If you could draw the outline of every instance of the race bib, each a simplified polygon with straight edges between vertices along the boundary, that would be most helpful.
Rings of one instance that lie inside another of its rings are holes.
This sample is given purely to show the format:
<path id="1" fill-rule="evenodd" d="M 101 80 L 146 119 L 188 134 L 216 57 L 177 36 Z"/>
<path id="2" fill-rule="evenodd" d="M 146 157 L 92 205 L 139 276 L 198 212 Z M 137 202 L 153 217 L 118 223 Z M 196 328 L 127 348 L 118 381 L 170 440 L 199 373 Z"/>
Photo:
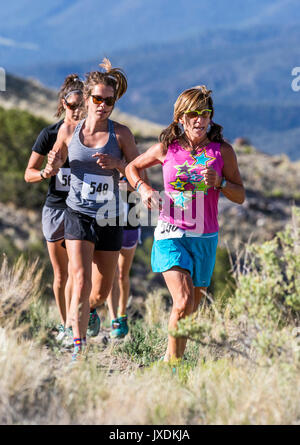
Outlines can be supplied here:
<path id="1" fill-rule="evenodd" d="M 155 240 L 169 239 L 174 238 L 180 238 L 184 236 L 185 232 L 185 231 L 181 229 L 176 226 L 164 221 L 158 219 L 158 223 L 156 228 L 154 232 L 154 236 Z"/>
<path id="2" fill-rule="evenodd" d="M 61 191 L 68 192 L 70 189 L 71 172 L 70 168 L 60 168 L 58 173 L 55 178 L 55 188 L 57 191 Z"/>
<path id="3" fill-rule="evenodd" d="M 112 200 L 114 196 L 113 189 L 114 184 L 112 176 L 104 176 L 100 175 L 84 174 L 82 190 L 82 198 L 89 200 L 100 202 L 110 200 Z"/>

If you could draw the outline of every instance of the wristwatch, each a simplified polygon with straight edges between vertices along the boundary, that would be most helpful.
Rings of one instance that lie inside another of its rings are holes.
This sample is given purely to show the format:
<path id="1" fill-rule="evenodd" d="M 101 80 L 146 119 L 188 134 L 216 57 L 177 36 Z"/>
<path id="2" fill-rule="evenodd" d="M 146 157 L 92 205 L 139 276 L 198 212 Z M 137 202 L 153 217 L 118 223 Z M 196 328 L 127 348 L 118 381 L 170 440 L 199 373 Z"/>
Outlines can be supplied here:
<path id="1" fill-rule="evenodd" d="M 43 176 L 44 170 L 43 168 L 40 172 L 40 175 L 42 179 L 47 179 L 47 178 Z"/>
<path id="2" fill-rule="evenodd" d="M 218 190 L 221 190 L 222 189 L 226 186 L 227 182 L 225 178 L 226 177 L 222 177 L 221 183 L 219 187 L 214 187 Z"/>

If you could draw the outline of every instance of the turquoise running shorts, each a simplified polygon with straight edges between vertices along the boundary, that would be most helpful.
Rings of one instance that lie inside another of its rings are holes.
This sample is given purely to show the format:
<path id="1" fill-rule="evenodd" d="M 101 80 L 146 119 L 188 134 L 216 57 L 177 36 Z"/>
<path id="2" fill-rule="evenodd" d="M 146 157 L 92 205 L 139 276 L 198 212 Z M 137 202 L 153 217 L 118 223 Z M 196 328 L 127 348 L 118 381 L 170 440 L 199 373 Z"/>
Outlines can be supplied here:
<path id="1" fill-rule="evenodd" d="M 189 271 L 192 278 L 194 287 L 209 287 L 215 263 L 218 240 L 218 232 L 208 234 L 204 234 L 199 237 L 188 237 L 184 236 L 180 238 L 174 238 L 154 240 L 151 257 L 151 263 L 153 272 L 164 272 L 175 266 L 178 266 Z"/>

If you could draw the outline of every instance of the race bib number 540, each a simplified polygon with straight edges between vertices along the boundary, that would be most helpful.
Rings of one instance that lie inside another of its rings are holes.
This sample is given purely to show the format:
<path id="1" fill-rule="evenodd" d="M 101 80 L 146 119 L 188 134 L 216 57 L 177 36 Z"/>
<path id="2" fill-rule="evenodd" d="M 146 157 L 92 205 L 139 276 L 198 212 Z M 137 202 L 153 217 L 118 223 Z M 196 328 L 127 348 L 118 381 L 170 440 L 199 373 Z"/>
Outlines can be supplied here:
<path id="1" fill-rule="evenodd" d="M 181 229 L 176 226 L 164 221 L 158 219 L 158 223 L 156 228 L 154 232 L 154 236 L 155 240 L 169 239 L 172 238 L 180 238 L 184 236 L 185 231 Z"/>
<path id="2" fill-rule="evenodd" d="M 94 175 L 88 174 L 84 174 L 82 190 L 82 198 L 99 202 L 113 199 L 113 178 L 110 176 Z"/>

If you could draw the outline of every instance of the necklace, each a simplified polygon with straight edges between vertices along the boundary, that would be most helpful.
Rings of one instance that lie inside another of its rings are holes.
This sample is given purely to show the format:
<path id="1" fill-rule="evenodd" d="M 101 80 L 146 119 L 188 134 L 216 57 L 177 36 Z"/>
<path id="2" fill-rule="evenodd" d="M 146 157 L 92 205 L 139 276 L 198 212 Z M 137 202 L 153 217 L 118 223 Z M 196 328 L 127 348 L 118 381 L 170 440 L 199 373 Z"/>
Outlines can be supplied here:
<path id="1" fill-rule="evenodd" d="M 191 152 L 192 156 L 196 155 L 198 150 L 202 149 L 210 143 L 209 139 L 206 136 L 205 140 L 198 144 L 194 145 L 193 146 L 184 133 L 183 136 L 183 137 L 185 141 L 189 147 L 192 147 L 192 150 L 186 150 Z"/>

